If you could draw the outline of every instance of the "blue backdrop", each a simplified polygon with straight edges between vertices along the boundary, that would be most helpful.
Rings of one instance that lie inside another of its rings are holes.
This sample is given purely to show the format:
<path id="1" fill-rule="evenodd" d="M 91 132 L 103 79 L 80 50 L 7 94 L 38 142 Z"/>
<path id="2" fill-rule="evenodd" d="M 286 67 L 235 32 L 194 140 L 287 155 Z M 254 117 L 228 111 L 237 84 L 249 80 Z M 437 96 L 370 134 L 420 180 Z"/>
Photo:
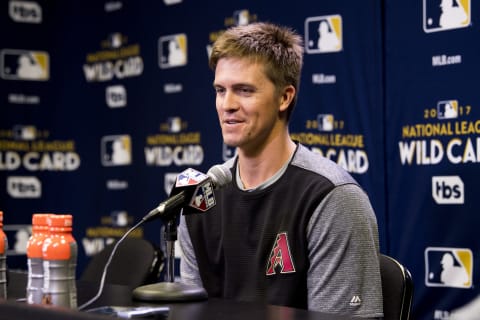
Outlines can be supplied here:
<path id="1" fill-rule="evenodd" d="M 38 212 L 69 213 L 74 215 L 74 234 L 79 244 L 79 273 L 92 255 L 117 238 L 166 197 L 175 175 L 189 167 L 202 171 L 231 157 L 235 151 L 222 143 L 214 105 L 213 74 L 207 63 L 212 41 L 229 26 L 259 21 L 269 21 L 289 25 L 305 37 L 305 61 L 298 103 L 291 124 L 291 137 L 345 167 L 368 192 L 377 216 L 382 251 L 398 259 L 410 269 L 415 282 L 414 315 L 416 319 L 447 319 L 451 311 L 477 296 L 479 244 L 475 236 L 480 220 L 474 213 L 479 201 L 475 198 L 477 163 L 480 159 L 480 124 L 474 76 L 478 71 L 478 29 L 474 23 L 479 13 L 472 10 L 470 0 L 454 0 L 451 6 L 440 6 L 442 0 L 400 1 L 348 0 L 296 1 L 231 1 L 227 2 L 174 0 L 152 1 L 31 1 L 9 0 L 2 3 L 0 13 L 0 204 L 10 245 L 8 263 L 11 268 L 26 268 L 25 244 L 30 232 L 31 214 Z M 161 244 L 161 222 L 154 221 L 137 230 L 134 235 Z M 462 275 L 463 279 L 448 276 L 449 269 Z M 450 257 L 454 264 L 448 269 L 445 258 Z"/>

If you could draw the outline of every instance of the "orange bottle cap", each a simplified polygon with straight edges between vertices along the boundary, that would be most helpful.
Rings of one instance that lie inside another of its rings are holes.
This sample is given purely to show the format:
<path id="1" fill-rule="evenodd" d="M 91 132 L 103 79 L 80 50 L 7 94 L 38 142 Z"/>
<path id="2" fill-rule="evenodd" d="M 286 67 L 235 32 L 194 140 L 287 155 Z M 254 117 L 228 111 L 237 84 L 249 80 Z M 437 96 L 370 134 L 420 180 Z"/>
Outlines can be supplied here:
<path id="1" fill-rule="evenodd" d="M 47 226 L 48 224 L 47 219 L 49 215 L 52 215 L 49 213 L 36 213 L 32 215 L 32 225 Z"/>
<path id="2" fill-rule="evenodd" d="M 57 215 L 51 215 L 47 217 L 48 225 L 51 227 L 61 227 L 59 228 L 66 227 L 72 227 L 73 218 L 72 215 L 67 214 L 63 215 L 55 214 Z"/>

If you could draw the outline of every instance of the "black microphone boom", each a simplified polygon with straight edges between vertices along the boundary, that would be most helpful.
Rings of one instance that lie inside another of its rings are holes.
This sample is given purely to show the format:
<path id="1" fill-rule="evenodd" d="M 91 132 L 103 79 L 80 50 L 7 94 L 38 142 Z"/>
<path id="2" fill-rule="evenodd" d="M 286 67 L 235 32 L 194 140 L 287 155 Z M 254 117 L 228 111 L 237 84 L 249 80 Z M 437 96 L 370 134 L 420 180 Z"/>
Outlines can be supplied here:
<path id="1" fill-rule="evenodd" d="M 215 165 L 205 174 L 190 168 L 184 171 L 178 175 L 174 187 L 171 192 L 171 196 L 166 200 L 162 202 L 154 209 L 150 211 L 147 215 L 142 218 L 142 222 L 146 222 L 152 220 L 158 217 L 164 220 L 168 220 L 174 215 L 180 212 L 182 208 L 186 209 L 184 213 L 187 214 L 207 211 L 216 204 L 213 192 L 213 189 L 219 189 L 231 182 L 232 178 L 230 170 L 223 165 Z"/>
<path id="2" fill-rule="evenodd" d="M 177 211 L 179 209 L 184 205 L 186 197 L 186 193 L 184 190 L 170 197 L 166 200 L 159 204 L 156 208 L 152 210 L 145 216 L 141 220 L 145 222 L 150 221 L 158 217 L 162 217 L 167 213 L 169 213 L 173 211 Z"/>

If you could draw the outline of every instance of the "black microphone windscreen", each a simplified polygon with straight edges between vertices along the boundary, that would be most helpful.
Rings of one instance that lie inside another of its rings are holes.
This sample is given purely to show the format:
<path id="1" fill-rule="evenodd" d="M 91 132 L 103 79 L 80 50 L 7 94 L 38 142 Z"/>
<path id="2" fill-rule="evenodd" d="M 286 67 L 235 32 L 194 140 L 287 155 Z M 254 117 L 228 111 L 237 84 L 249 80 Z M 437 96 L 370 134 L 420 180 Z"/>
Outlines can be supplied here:
<path id="1" fill-rule="evenodd" d="M 224 165 L 215 165 L 210 168 L 207 173 L 207 174 L 212 180 L 215 189 L 218 189 L 223 187 L 232 181 L 232 175 L 230 169 Z"/>

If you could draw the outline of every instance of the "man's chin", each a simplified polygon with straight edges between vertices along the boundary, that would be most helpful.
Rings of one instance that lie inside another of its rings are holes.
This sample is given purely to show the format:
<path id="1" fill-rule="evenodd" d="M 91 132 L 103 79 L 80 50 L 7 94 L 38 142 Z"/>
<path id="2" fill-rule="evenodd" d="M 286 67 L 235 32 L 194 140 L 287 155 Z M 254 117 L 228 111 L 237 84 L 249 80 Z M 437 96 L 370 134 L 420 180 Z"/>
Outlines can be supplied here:
<path id="1" fill-rule="evenodd" d="M 223 140 L 225 145 L 226 145 L 233 148 L 238 147 L 240 144 L 238 140 L 239 139 L 234 139 L 230 137 L 224 135 Z"/>

